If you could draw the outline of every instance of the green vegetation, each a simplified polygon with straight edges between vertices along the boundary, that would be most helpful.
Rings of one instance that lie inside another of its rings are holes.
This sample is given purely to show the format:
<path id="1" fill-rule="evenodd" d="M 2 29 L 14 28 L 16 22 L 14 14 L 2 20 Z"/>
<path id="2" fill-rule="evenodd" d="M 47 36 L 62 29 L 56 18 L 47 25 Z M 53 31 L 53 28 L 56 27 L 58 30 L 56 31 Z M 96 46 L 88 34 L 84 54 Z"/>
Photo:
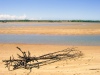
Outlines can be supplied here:
<path id="1" fill-rule="evenodd" d="M 100 22 L 100 20 L 0 20 L 0 22 L 6 23 L 7 22 Z"/>

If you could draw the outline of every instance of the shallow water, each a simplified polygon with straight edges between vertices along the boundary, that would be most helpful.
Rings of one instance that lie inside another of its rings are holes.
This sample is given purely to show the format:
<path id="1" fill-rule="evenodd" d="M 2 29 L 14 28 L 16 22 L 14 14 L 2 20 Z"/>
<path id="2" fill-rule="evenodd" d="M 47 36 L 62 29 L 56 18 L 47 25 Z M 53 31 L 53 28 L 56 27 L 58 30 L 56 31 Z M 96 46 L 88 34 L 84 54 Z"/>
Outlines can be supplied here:
<path id="1" fill-rule="evenodd" d="M 82 24 L 78 23 L 80 24 L 76 23 L 75 24 L 73 23 L 74 24 L 66 23 L 0 23 L 0 27 L 21 27 L 25 26 L 23 27 L 28 26 L 67 26 L 80 25 L 84 25 L 82 26 L 87 25 L 91 25 L 91 22 L 90 24 L 88 23 L 80 23 Z"/>
<path id="2" fill-rule="evenodd" d="M 72 46 L 78 45 L 93 46 L 100 46 L 100 35 L 37 35 L 31 34 L 33 35 L 29 34 L 25 35 L 20 34 L 22 35 L 8 34 L 0 34 L 0 43 L 17 43 L 32 44 L 50 44 L 65 45 L 74 45 Z"/>
<path id="3" fill-rule="evenodd" d="M 21 27 L 25 26 L 23 27 L 28 26 L 57 26 L 66 25 L 70 25 L 72 24 L 68 24 L 56 23 L 43 23 L 45 24 L 37 23 L 2 23 L 1 22 L 0 27 Z"/>

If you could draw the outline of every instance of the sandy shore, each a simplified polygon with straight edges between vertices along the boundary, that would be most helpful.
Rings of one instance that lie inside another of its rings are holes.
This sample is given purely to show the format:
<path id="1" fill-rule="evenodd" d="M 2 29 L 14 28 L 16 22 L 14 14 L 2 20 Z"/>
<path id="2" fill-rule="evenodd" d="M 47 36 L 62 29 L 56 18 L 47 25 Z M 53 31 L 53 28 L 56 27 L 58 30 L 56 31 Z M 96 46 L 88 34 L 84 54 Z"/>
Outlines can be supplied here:
<path id="1" fill-rule="evenodd" d="M 83 52 L 84 56 L 80 58 L 76 59 L 64 60 L 60 61 L 50 64 L 42 66 L 41 65 L 39 69 L 35 68 L 33 68 L 31 73 L 29 75 L 62 75 L 100 75 L 100 46 L 75 46 L 76 47 L 81 51 Z M 0 34 L 42 34 L 65 35 L 80 35 L 87 34 L 85 35 L 92 34 L 90 35 L 96 34 L 100 35 L 100 23 L 73 23 L 67 22 L 65 23 L 59 23 L 63 25 L 61 26 L 30 26 L 14 27 L 15 26 L 9 27 L 0 27 Z M 16 59 L 17 57 L 16 53 L 17 54 L 21 54 L 19 50 L 16 48 L 17 46 L 21 48 L 24 51 L 29 51 L 31 52 L 31 56 L 39 56 L 45 54 L 50 53 L 61 50 L 68 48 L 72 48 L 74 46 L 61 45 L 52 45 L 34 44 L 0 44 L 0 75 L 27 75 L 29 72 L 29 70 L 21 69 L 16 70 L 12 71 L 8 71 L 8 69 L 7 69 L 2 61 L 2 60 L 9 59 L 9 57 L 13 55 Z M 13 23 L 0 23 L 1 24 L 5 25 L 6 24 L 22 24 L 17 22 Z M 34 24 L 32 23 L 21 23 L 24 24 Z M 46 24 L 47 23 L 42 22 L 44 23 L 40 23 L 42 24 Z M 35 22 L 36 24 L 41 24 L 39 23 Z M 72 25 L 67 25 L 67 24 L 71 24 Z M 53 24 L 55 24 L 54 22 Z"/>
<path id="2" fill-rule="evenodd" d="M 42 66 L 38 69 L 37 68 L 33 68 L 31 73 L 29 74 L 32 75 L 56 75 L 54 74 L 61 75 L 100 75 L 100 46 L 75 46 L 79 48 L 78 49 L 84 53 L 84 56 L 83 57 L 78 59 L 64 60 L 50 64 Z M 43 45 L 27 44 L 0 44 L 0 75 L 27 75 L 28 71 L 29 72 L 28 70 L 20 69 L 13 71 L 8 71 L 7 67 L 6 69 L 4 63 L 3 64 L 2 60 L 7 59 L 9 59 L 9 56 L 13 55 L 16 59 L 17 56 L 16 55 L 17 53 L 20 54 L 19 50 L 15 48 L 17 47 L 15 46 L 19 46 L 22 50 L 27 51 L 29 50 L 31 52 L 31 56 L 38 56 L 44 54 L 53 52 L 65 49 L 69 47 L 73 47 L 72 46 L 60 45 Z"/>
<path id="3" fill-rule="evenodd" d="M 50 34 L 53 35 L 51 34 L 56 35 L 77 35 L 88 34 L 86 35 L 91 34 L 91 35 L 96 34 L 100 34 L 100 23 L 80 23 L 74 22 L 76 23 L 69 22 L 65 22 L 67 23 L 59 23 L 57 24 L 61 24 L 61 26 L 29 26 L 15 27 L 14 26 L 10 27 L 0 27 L 0 34 Z M 17 23 L 6 23 L 9 24 L 28 24 L 26 25 L 31 24 L 43 24 L 41 25 L 46 24 L 53 24 L 51 23 L 19 23 L 15 22 Z M 0 23 L 0 24 L 4 24 L 2 23 Z M 56 23 L 52 23 L 55 24 L 56 24 Z"/>

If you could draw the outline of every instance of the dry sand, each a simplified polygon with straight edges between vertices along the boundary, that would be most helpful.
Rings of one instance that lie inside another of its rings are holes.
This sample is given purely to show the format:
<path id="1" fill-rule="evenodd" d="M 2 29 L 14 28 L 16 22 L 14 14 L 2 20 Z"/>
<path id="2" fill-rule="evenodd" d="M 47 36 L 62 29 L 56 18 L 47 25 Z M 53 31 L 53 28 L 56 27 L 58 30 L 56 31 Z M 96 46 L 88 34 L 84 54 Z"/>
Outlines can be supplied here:
<path id="1" fill-rule="evenodd" d="M 64 60 L 60 61 L 50 64 L 42 66 L 41 65 L 39 69 L 35 68 L 33 68 L 31 73 L 29 74 L 32 75 L 100 75 L 100 46 L 75 46 L 84 53 L 84 56 L 81 58 L 68 60 Z M 16 54 L 19 53 L 20 55 L 20 52 L 17 48 L 16 50 L 16 46 L 19 46 L 22 50 L 27 51 L 29 50 L 31 52 L 31 56 L 38 56 L 44 54 L 53 52 L 65 49 L 69 47 L 73 47 L 72 46 L 60 45 L 43 45 L 27 44 L 0 44 L 0 75 L 27 75 L 29 71 L 30 70 L 20 69 L 13 71 L 8 71 L 7 67 L 6 69 L 4 63 L 3 64 L 2 60 L 7 59 L 9 59 L 9 56 L 14 55 L 16 58 Z"/>
<path id="2" fill-rule="evenodd" d="M 0 34 L 46 34 L 61 35 L 76 35 L 89 34 L 93 34 L 91 35 L 96 34 L 100 34 L 100 23 L 80 23 L 74 22 L 76 23 L 72 22 L 66 22 L 62 23 L 58 23 L 62 25 L 63 26 L 29 26 L 15 27 L 14 26 L 10 27 L 0 27 Z M 13 23 L 6 23 L 9 24 L 28 24 L 26 25 L 31 24 L 41 24 L 39 23 L 33 23 L 35 22 L 31 23 L 33 22 L 26 23 L 22 22 L 24 23 L 21 23 L 17 22 L 19 23 L 15 22 L 16 23 L 11 22 Z M 56 23 L 43 23 L 45 22 L 41 23 L 42 25 L 45 24 L 58 24 Z M 0 24 L 4 24 L 2 23 L 0 23 Z M 68 26 L 69 23 L 70 26 Z"/>

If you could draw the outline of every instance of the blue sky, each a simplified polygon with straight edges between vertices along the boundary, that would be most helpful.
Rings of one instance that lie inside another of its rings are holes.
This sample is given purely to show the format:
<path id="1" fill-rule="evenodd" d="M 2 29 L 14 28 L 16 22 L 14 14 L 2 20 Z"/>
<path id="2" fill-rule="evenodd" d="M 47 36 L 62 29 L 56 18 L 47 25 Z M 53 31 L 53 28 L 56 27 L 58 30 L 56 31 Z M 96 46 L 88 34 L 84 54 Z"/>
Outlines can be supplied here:
<path id="1" fill-rule="evenodd" d="M 100 0 L 0 0 L 0 19 L 33 19 L 33 20 L 35 19 L 40 20 L 45 19 L 49 20 L 47 19 L 54 20 L 66 20 L 77 19 L 92 20 L 100 20 Z"/>

